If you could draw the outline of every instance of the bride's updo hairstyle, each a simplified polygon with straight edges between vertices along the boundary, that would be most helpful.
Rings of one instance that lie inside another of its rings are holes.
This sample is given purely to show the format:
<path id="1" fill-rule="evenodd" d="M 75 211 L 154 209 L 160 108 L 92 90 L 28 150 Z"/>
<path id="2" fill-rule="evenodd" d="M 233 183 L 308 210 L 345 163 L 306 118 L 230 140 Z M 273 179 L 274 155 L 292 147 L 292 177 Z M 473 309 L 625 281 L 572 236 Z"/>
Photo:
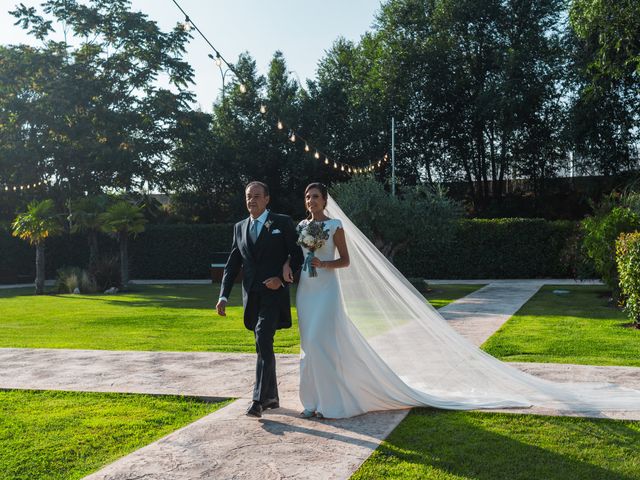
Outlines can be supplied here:
<path id="1" fill-rule="evenodd" d="M 324 208 L 326 208 L 327 204 L 328 195 L 328 191 L 327 187 L 323 183 L 317 182 L 313 182 L 308 185 L 305 189 L 305 197 L 309 190 L 314 189 L 316 189 L 320 191 L 321 195 L 325 202 L 325 204 Z"/>

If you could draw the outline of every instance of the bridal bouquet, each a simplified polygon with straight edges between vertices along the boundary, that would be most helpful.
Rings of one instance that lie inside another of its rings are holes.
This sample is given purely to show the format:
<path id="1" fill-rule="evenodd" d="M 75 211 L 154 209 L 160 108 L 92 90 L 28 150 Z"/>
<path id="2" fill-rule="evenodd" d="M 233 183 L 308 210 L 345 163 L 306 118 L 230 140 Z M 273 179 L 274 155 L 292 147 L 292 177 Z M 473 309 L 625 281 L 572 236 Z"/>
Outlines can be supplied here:
<path id="1" fill-rule="evenodd" d="M 309 277 L 317 277 L 317 273 L 316 268 L 312 266 L 311 261 L 314 257 L 314 252 L 323 246 L 329 238 L 329 229 L 324 229 L 325 225 L 324 222 L 317 222 L 312 221 L 298 225 L 297 229 L 298 237 L 297 244 L 309 250 L 303 265 L 303 270 L 309 270 Z"/>

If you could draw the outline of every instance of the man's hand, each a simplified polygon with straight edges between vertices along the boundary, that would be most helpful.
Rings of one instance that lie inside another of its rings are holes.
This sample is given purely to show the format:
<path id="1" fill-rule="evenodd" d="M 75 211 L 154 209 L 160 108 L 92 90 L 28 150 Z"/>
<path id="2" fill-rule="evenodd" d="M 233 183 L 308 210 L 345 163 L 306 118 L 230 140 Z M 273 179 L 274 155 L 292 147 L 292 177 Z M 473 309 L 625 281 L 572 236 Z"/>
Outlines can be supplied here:
<path id="1" fill-rule="evenodd" d="M 288 262 L 283 267 L 283 277 L 286 282 L 291 283 L 292 283 L 294 279 L 292 270 Z"/>
<path id="2" fill-rule="evenodd" d="M 263 281 L 263 283 L 267 288 L 272 290 L 276 290 L 282 287 L 284 285 L 283 284 L 280 278 L 276 277 L 271 277 Z"/>
<path id="3" fill-rule="evenodd" d="M 220 299 L 217 304 L 216 307 L 216 308 L 218 315 L 222 316 L 226 316 L 226 307 L 227 301 Z"/>

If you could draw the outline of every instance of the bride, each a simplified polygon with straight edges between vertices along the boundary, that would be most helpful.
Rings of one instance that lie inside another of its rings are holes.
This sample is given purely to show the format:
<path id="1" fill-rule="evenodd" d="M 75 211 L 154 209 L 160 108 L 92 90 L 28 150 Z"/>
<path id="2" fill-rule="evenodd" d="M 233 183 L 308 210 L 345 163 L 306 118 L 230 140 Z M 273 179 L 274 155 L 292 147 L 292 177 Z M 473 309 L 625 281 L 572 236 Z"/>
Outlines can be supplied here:
<path id="1" fill-rule="evenodd" d="M 296 298 L 301 341 L 300 394 L 304 417 L 346 418 L 371 411 L 423 406 L 447 409 L 510 408 L 537 406 L 596 415 L 607 410 L 634 410 L 640 408 L 640 392 L 608 384 L 563 384 L 546 381 L 522 372 L 490 356 L 455 332 L 439 314 L 350 221 L 328 194 L 326 186 L 312 182 L 305 190 L 305 205 L 311 217 L 297 225 L 302 239 L 312 231 L 324 231 L 324 244 L 312 253 L 303 244 L 303 249 L 308 258 L 302 271 Z M 290 268 L 284 265 L 284 278 L 293 281 Z"/>

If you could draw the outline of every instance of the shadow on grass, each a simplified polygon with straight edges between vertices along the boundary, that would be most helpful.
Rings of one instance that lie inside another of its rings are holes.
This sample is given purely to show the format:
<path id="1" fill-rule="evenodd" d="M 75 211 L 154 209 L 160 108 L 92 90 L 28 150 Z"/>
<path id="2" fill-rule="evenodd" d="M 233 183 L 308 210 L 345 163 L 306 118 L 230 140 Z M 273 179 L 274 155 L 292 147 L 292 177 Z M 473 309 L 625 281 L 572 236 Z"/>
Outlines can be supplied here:
<path id="1" fill-rule="evenodd" d="M 504 415 L 491 420 L 490 414 L 484 414 L 487 422 L 491 422 L 503 431 L 509 430 L 510 436 L 483 428 L 482 421 L 476 422 L 465 412 L 446 412 L 429 409 L 415 409 L 365 464 L 354 478 L 397 478 L 403 470 L 410 478 L 441 478 L 442 471 L 460 478 L 472 478 L 476 480 L 517 480 L 544 479 L 548 480 L 587 479 L 603 479 L 637 480 L 638 476 L 626 474 L 616 469 L 599 466 L 589 455 L 595 445 L 590 440 L 605 436 L 618 449 L 627 449 L 631 456 L 640 444 L 640 432 L 630 428 L 626 422 L 599 424 L 599 420 L 562 418 L 547 420 L 543 417 L 521 420 L 522 415 L 515 415 L 511 419 Z M 608 443 L 599 447 L 605 449 L 602 455 L 609 463 L 623 465 L 626 458 L 615 458 L 616 451 L 608 451 Z M 526 438 L 527 444 L 513 437 Z M 578 441 L 584 441 L 584 446 L 574 444 Z M 562 450 L 571 452 L 563 455 Z M 434 476 L 425 477 L 428 472 Z"/>

